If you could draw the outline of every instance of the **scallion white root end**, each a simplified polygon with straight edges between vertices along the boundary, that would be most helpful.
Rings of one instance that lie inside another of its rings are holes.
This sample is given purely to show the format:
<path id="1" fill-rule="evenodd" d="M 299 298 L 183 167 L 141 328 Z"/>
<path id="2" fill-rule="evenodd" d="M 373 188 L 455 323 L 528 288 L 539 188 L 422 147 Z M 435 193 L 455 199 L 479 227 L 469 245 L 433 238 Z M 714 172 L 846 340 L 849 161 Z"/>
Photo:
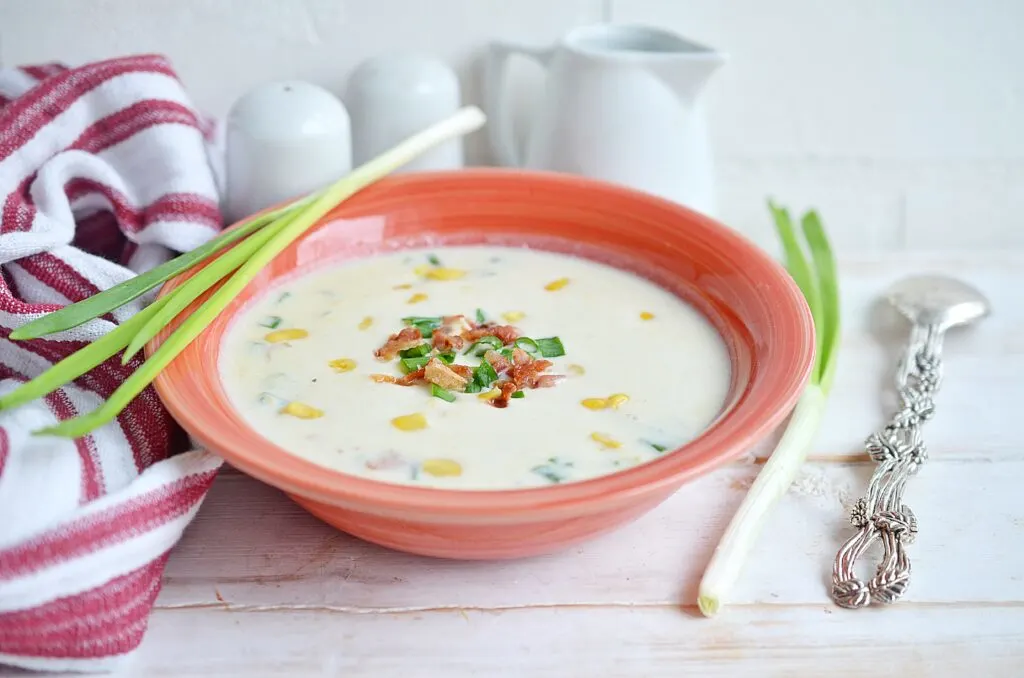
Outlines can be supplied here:
<path id="1" fill-rule="evenodd" d="M 825 392 L 817 384 L 809 384 L 794 409 L 782 438 L 758 475 L 728 526 L 712 557 L 699 586 L 698 606 L 702 614 L 710 617 L 718 613 L 725 603 L 725 599 L 739 577 L 764 523 L 774 506 L 789 489 L 806 457 L 823 415 L 827 399 Z"/>

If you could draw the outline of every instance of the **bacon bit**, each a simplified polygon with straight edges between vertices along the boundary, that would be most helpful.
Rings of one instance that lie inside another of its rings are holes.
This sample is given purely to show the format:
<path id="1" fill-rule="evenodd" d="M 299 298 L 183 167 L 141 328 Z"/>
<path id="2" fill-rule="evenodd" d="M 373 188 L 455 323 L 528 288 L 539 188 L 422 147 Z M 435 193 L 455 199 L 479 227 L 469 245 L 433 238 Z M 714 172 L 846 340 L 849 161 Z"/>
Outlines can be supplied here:
<path id="1" fill-rule="evenodd" d="M 507 408 L 512 394 L 520 389 L 518 387 L 513 381 L 506 380 L 497 385 L 501 391 L 500 395 L 488 401 L 491 406 L 498 408 Z"/>
<path id="2" fill-rule="evenodd" d="M 460 336 L 454 334 L 446 327 L 442 327 L 434 331 L 432 338 L 432 347 L 440 352 L 444 352 L 452 350 L 461 350 L 465 345 L 467 341 Z"/>
<path id="3" fill-rule="evenodd" d="M 464 333 L 463 335 L 465 339 L 471 342 L 477 341 L 486 336 L 494 336 L 500 340 L 505 345 L 513 343 L 520 335 L 518 329 L 509 325 L 495 325 L 486 323 Z"/>
<path id="4" fill-rule="evenodd" d="M 446 366 L 451 370 L 468 381 L 473 378 L 473 369 L 467 365 L 453 364 Z"/>
<path id="5" fill-rule="evenodd" d="M 512 352 L 512 361 L 513 365 L 526 365 L 534 360 L 528 353 L 520 348 L 516 347 Z"/>
<path id="6" fill-rule="evenodd" d="M 429 382 L 435 384 L 440 387 L 452 391 L 464 391 L 468 383 L 468 379 L 464 378 L 450 368 L 437 358 L 431 358 L 424 368 L 424 378 Z"/>
<path id="7" fill-rule="evenodd" d="M 541 359 L 539 360 L 534 360 L 526 364 L 518 365 L 514 365 L 509 372 L 509 378 L 517 388 L 517 390 L 525 387 L 536 388 L 537 380 L 542 373 L 554 364 L 548 360 Z"/>
<path id="8" fill-rule="evenodd" d="M 401 377 L 396 377 L 391 375 L 381 374 L 371 374 L 370 376 L 373 381 L 377 383 L 384 383 L 395 384 L 405 386 L 410 386 L 425 378 L 425 368 L 420 368 Z"/>
<path id="9" fill-rule="evenodd" d="M 559 382 L 565 378 L 565 375 L 542 375 L 537 378 L 533 388 L 548 388 L 556 386 Z"/>
<path id="10" fill-rule="evenodd" d="M 501 354 L 494 350 L 487 350 L 484 355 L 484 359 L 492 366 L 496 373 L 500 374 L 508 370 L 512 365 L 511 361 Z"/>
<path id="11" fill-rule="evenodd" d="M 400 351 L 411 348 L 420 344 L 423 338 L 419 329 L 415 327 L 405 327 L 400 332 L 390 335 L 386 343 L 374 352 L 375 357 L 381 360 L 389 360 L 394 359 L 398 355 Z"/>

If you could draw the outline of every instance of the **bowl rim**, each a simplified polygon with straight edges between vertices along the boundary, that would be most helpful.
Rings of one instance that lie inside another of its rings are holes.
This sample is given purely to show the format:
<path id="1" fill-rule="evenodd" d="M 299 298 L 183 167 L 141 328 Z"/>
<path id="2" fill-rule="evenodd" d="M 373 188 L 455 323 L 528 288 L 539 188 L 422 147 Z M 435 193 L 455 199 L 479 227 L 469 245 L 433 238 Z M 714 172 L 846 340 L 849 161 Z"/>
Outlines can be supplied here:
<path id="1" fill-rule="evenodd" d="M 810 377 L 815 349 L 815 331 L 811 312 L 801 291 L 783 266 L 747 238 L 719 222 L 682 205 L 634 189 L 597 180 L 555 172 L 496 168 L 474 168 L 389 175 L 375 184 L 379 190 L 439 182 L 505 179 L 510 181 L 543 182 L 551 186 L 593 190 L 633 202 L 638 201 L 695 222 L 712 231 L 738 253 L 756 259 L 778 296 L 771 304 L 785 314 L 794 330 L 785 347 L 785 365 L 761 365 L 753 379 L 766 379 L 773 385 L 765 406 L 744 413 L 744 400 L 734 403 L 695 438 L 655 459 L 619 472 L 567 484 L 503 490 L 460 490 L 395 484 L 352 475 L 313 463 L 263 438 L 259 450 L 233 449 L 224 430 L 196 430 L 187 399 L 175 392 L 167 370 L 160 371 L 153 384 L 167 410 L 194 440 L 248 475 L 289 493 L 324 504 L 395 515 L 470 516 L 493 519 L 504 515 L 554 511 L 569 516 L 583 512 L 592 501 L 628 502 L 631 498 L 669 490 L 740 457 L 772 431 L 793 409 Z M 199 268 L 167 280 L 158 293 L 158 299 L 171 292 Z M 343 209 L 359 200 L 358 194 L 323 217 L 318 223 L 344 218 Z M 166 339 L 170 330 L 164 329 L 145 346 L 147 358 Z M 202 298 L 185 309 L 179 317 L 193 311 Z M 278 204 L 260 212 L 276 209 Z M 227 227 L 237 228 L 241 221 Z"/>

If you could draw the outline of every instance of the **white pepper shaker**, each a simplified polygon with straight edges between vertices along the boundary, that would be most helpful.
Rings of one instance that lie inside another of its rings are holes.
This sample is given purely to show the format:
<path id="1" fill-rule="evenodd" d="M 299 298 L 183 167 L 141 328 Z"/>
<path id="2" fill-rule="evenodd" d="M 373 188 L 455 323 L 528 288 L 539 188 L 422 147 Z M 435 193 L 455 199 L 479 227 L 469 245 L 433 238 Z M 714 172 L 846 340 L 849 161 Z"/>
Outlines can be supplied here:
<path id="1" fill-rule="evenodd" d="M 267 207 L 326 186 L 352 170 L 351 131 L 348 113 L 339 99 L 324 88 L 303 81 L 281 81 L 259 85 L 247 92 L 234 103 L 227 118 L 225 145 L 225 216 L 231 223 Z"/>
<path id="2" fill-rule="evenodd" d="M 419 54 L 398 52 L 376 56 L 362 62 L 349 76 L 344 99 L 352 120 L 354 162 L 358 165 L 374 157 L 404 139 L 454 114 L 462 104 L 459 81 L 452 69 L 437 59 Z M 423 154 L 396 172 L 456 169 L 463 166 L 463 150 L 461 138 L 456 138 Z"/>

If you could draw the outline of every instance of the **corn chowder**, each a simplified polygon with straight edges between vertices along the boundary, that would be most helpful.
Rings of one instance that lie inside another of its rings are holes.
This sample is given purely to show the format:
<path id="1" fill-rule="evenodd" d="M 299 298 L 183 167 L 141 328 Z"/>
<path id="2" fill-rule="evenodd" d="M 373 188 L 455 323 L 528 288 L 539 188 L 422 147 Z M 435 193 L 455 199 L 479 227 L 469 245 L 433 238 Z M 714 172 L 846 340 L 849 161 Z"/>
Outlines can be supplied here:
<path id="1" fill-rule="evenodd" d="M 379 481 L 456 489 L 510 489 L 570 482 L 613 473 L 655 458 L 697 436 L 716 417 L 726 398 L 731 367 L 724 342 L 705 318 L 678 297 L 638 276 L 585 259 L 527 248 L 478 246 L 389 253 L 325 268 L 281 284 L 238 315 L 224 340 L 220 369 L 226 392 L 244 419 L 265 438 L 296 455 L 329 468 Z"/>

